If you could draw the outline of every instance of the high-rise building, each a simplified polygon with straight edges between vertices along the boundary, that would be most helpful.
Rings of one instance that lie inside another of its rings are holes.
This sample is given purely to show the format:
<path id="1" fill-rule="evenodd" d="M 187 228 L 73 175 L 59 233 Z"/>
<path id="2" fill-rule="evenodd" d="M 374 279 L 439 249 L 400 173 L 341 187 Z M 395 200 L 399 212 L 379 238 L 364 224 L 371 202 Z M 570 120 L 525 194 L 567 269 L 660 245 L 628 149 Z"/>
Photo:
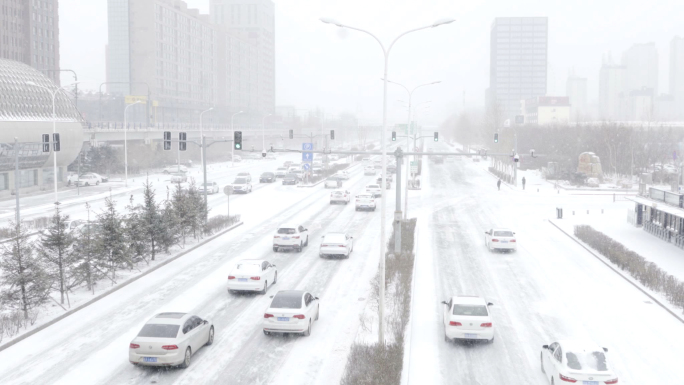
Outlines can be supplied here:
<path id="1" fill-rule="evenodd" d="M 228 75 L 226 76 L 231 100 L 236 97 L 238 103 L 243 106 L 234 109 L 250 111 L 258 114 L 273 113 L 275 109 L 275 14 L 274 5 L 271 0 L 211 0 L 211 11 L 213 22 L 228 33 L 229 54 L 232 59 L 228 61 Z M 234 59 L 234 54 L 240 52 L 247 53 L 238 60 Z M 240 74 L 245 76 L 235 76 Z"/>
<path id="2" fill-rule="evenodd" d="M 648 89 L 652 89 L 654 95 L 658 95 L 658 54 L 654 42 L 640 44 L 635 44 L 622 54 L 622 66 L 626 67 L 626 75 L 625 84 L 627 91 Z"/>
<path id="3" fill-rule="evenodd" d="M 670 65 L 669 69 L 670 73 L 669 80 L 669 93 L 673 96 L 678 119 L 684 119 L 684 38 L 677 36 L 672 39 L 670 46 Z"/>
<path id="4" fill-rule="evenodd" d="M 0 58 L 8 59 L 23 62 L 42 72 L 59 85 L 59 39 L 58 0 L 42 0 L 38 1 L 32 0 L 0 0 Z"/>
<path id="5" fill-rule="evenodd" d="M 569 99 L 570 106 L 570 121 L 583 120 L 588 120 L 587 91 L 587 78 L 576 77 L 573 70 L 569 75 L 566 84 L 566 95 Z"/>
<path id="6" fill-rule="evenodd" d="M 547 91 L 548 27 L 548 19 L 544 17 L 503 17 L 495 19 L 491 26 L 490 45 L 490 85 L 487 98 L 488 108 L 492 108 L 491 103 L 496 103 L 496 109 L 502 112 L 505 120 L 521 114 L 521 101 L 546 95 Z"/>
<path id="7" fill-rule="evenodd" d="M 146 98 L 150 121 L 186 123 L 197 121 L 201 111 L 215 105 L 217 101 L 217 55 L 218 33 L 210 22 L 209 15 L 201 15 L 197 9 L 188 9 L 186 2 L 179 0 L 108 0 L 109 38 L 107 49 L 107 83 L 109 92 Z"/>
<path id="8" fill-rule="evenodd" d="M 605 120 L 619 120 L 624 118 L 626 108 L 627 108 L 627 93 L 626 83 L 627 71 L 626 67 L 613 64 L 610 58 L 607 60 L 604 59 L 599 75 L 599 118 Z"/>

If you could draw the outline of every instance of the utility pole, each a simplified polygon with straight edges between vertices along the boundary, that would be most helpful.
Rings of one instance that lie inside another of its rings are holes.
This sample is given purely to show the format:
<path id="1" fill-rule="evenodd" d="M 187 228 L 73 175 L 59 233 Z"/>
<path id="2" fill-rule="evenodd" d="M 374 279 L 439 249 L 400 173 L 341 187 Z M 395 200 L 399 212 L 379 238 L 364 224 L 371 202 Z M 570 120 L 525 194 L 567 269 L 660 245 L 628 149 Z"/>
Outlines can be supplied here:
<path id="1" fill-rule="evenodd" d="M 401 147 L 397 147 L 394 154 L 396 161 L 396 173 L 397 177 L 396 184 L 396 191 L 395 216 L 394 220 L 395 228 L 395 246 L 394 244 L 395 256 L 401 252 L 402 215 L 401 206 L 401 168 L 403 160 L 403 155 Z"/>
<path id="2" fill-rule="evenodd" d="M 19 191 L 20 187 L 19 160 L 19 145 L 17 137 L 15 137 L 14 140 L 15 164 L 15 172 L 14 179 L 16 206 L 16 225 L 18 229 L 20 225 L 20 195 Z"/>

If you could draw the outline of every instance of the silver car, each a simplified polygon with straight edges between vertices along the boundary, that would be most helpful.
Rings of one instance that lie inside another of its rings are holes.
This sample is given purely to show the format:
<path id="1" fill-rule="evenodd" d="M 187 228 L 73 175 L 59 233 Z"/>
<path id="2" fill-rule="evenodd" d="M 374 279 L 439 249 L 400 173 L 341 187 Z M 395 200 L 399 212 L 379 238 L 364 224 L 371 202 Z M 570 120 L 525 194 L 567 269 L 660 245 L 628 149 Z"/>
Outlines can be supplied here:
<path id="1" fill-rule="evenodd" d="M 214 327 L 212 323 L 195 315 L 177 312 L 159 313 L 146 323 L 138 334 L 129 344 L 129 361 L 135 365 L 162 366 L 180 366 L 186 369 L 190 364 L 191 358 L 202 346 L 213 344 L 214 334 Z"/>

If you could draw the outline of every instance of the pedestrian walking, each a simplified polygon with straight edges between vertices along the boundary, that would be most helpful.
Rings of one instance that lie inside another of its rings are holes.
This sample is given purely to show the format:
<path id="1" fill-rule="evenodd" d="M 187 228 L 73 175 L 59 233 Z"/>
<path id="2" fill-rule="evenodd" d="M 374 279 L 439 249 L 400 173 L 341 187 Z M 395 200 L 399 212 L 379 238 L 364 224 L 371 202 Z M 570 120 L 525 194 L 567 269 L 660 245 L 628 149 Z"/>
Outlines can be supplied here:
<path id="1" fill-rule="evenodd" d="M 524 176 L 522 179 L 522 185 L 524 191 L 525 189 L 526 180 Z"/>
<path id="2" fill-rule="evenodd" d="M 497 186 L 499 191 L 500 191 L 501 181 L 501 180 L 500 178 L 497 182 Z"/>

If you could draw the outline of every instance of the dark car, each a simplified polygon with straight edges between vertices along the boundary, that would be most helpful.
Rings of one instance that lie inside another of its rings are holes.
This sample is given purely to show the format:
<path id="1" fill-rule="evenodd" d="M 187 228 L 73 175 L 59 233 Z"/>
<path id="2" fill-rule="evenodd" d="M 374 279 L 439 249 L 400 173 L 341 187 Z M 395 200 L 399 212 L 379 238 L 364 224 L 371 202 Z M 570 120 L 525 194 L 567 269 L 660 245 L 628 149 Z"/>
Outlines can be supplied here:
<path id="1" fill-rule="evenodd" d="M 296 174 L 287 174 L 283 179 L 282 184 L 285 185 L 296 185 L 298 182 L 298 178 Z"/>
<path id="2" fill-rule="evenodd" d="M 274 182 L 276 178 L 274 173 L 270 172 L 265 172 L 261 174 L 259 180 L 260 183 L 270 183 Z"/>

